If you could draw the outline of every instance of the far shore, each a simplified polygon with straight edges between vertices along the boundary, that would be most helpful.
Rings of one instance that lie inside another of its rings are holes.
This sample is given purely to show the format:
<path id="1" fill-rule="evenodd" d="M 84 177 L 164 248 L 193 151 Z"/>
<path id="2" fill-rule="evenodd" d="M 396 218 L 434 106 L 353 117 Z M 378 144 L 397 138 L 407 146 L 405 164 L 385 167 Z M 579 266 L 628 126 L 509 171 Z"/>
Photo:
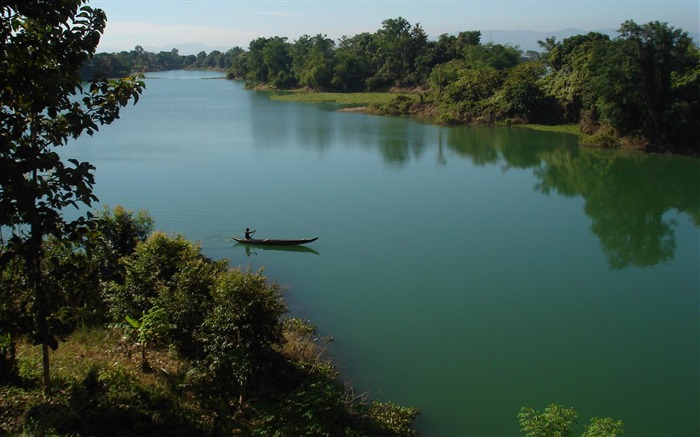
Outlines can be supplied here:
<path id="1" fill-rule="evenodd" d="M 386 92 L 382 93 L 374 92 L 367 93 L 363 92 L 349 93 L 317 92 L 306 90 L 280 91 L 275 90 L 270 96 L 273 100 L 288 101 L 307 103 L 334 103 L 342 105 L 337 111 L 342 112 L 357 113 L 377 114 L 379 113 L 373 108 L 390 102 L 397 96 L 407 96 L 415 98 L 417 94 Z M 519 127 L 542 131 L 570 134 L 575 135 L 583 140 L 590 138 L 590 135 L 582 133 L 578 125 L 574 124 L 554 125 L 530 124 L 512 124 L 511 126 Z M 266 91 L 274 91 L 267 89 Z"/>

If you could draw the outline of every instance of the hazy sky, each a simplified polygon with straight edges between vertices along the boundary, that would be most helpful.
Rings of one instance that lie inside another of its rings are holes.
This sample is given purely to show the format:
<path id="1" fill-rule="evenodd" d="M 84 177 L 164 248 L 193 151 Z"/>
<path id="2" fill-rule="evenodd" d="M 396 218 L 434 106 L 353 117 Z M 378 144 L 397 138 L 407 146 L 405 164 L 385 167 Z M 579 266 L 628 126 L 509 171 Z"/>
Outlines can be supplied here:
<path id="1" fill-rule="evenodd" d="M 362 32 L 373 32 L 380 28 L 383 19 L 403 17 L 412 24 L 419 23 L 431 39 L 443 34 L 469 30 L 520 30 L 553 31 L 570 28 L 587 31 L 619 28 L 620 24 L 629 19 L 641 24 L 657 20 L 692 33 L 700 30 L 700 1 L 696 0 L 583 0 L 431 0 L 411 1 L 308 0 L 284 1 L 262 0 L 249 1 L 233 0 L 92 0 L 88 5 L 105 10 L 108 18 L 107 28 L 98 50 L 131 50 L 137 45 L 148 47 L 176 47 L 189 43 L 198 43 L 209 46 L 230 48 L 236 46 L 247 48 L 250 41 L 258 37 L 285 36 L 292 42 L 302 35 L 324 34 L 336 40 L 343 35 L 352 36 Z"/>

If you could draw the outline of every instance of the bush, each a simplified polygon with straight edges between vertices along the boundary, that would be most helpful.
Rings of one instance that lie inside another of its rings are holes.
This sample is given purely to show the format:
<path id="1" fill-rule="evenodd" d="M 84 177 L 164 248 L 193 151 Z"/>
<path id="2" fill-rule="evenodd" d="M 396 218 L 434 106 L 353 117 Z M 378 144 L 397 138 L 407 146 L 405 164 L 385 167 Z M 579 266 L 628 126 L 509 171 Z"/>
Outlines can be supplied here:
<path id="1" fill-rule="evenodd" d="M 210 375 L 216 382 L 242 396 L 252 376 L 263 375 L 273 361 L 269 358 L 274 354 L 274 348 L 283 342 L 281 316 L 287 311 L 279 292 L 279 286 L 275 284 L 268 284 L 261 271 L 255 273 L 232 270 L 219 274 L 212 289 L 212 308 L 207 314 L 199 334 L 199 339 L 204 347 L 205 358 L 203 361 Z"/>
<path id="2" fill-rule="evenodd" d="M 416 103 L 415 99 L 408 96 L 402 95 L 398 95 L 389 102 L 385 104 L 380 105 L 377 110 L 380 114 L 391 115 L 409 115 L 411 112 L 411 107 Z"/>
<path id="3" fill-rule="evenodd" d="M 99 241 L 93 242 L 90 254 L 99 262 L 102 281 L 113 280 L 120 281 L 124 270 L 119 264 L 119 259 L 133 254 L 138 244 L 143 241 L 152 233 L 154 226 L 154 220 L 146 211 L 142 210 L 135 213 L 118 205 L 111 210 L 107 204 L 103 209 L 95 214 Z"/>
<path id="4" fill-rule="evenodd" d="M 554 404 L 550 404 L 541 412 L 528 407 L 521 408 L 518 416 L 521 428 L 527 437 L 568 437 L 573 436 L 574 430 L 574 426 L 577 422 L 578 415 L 574 408 L 566 408 L 560 405 Z M 589 425 L 585 426 L 584 432 L 580 435 L 583 437 L 617 437 L 623 434 L 622 421 L 616 421 L 610 418 L 592 418 Z"/>
<path id="5" fill-rule="evenodd" d="M 137 246 L 132 256 L 121 260 L 125 270 L 122 284 L 113 281 L 105 285 L 105 298 L 109 305 L 111 315 L 114 321 L 121 322 L 126 316 L 137 317 L 141 314 L 149 311 L 151 307 L 159 303 L 159 296 L 163 294 L 168 295 L 170 290 L 176 286 L 178 273 L 190 263 L 196 263 L 204 258 L 200 253 L 200 249 L 180 236 L 171 237 L 161 232 L 156 232 L 145 241 Z"/>

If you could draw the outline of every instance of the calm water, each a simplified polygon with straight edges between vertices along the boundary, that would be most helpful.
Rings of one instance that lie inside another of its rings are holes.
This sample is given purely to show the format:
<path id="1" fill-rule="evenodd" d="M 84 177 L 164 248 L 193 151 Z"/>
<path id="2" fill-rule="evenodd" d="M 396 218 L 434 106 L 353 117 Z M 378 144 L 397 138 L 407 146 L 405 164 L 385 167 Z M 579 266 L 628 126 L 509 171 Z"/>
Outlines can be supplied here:
<path id="1" fill-rule="evenodd" d="M 572 136 L 505 128 L 436 127 L 404 119 L 335 112 L 335 106 L 274 102 L 264 93 L 243 90 L 241 83 L 210 79 L 217 74 L 197 72 L 151 73 L 142 101 L 124 111 L 121 119 L 91 138 L 80 138 L 65 153 L 97 165 L 96 192 L 103 203 L 150 211 L 160 229 L 200 241 L 209 257 L 230 259 L 231 265 L 265 267 L 268 276 L 285 285 L 291 314 L 313 320 L 323 334 L 334 336 L 332 354 L 357 390 L 370 390 L 376 398 L 421 408 L 420 429 L 426 435 L 518 435 L 517 412 L 522 405 L 541 409 L 551 402 L 576 407 L 582 424 L 594 416 L 610 416 L 624 421 L 625 435 L 691 436 L 700 434 L 700 159 L 581 150 Z M 258 229 L 257 237 L 290 238 L 320 236 L 306 251 L 248 249 L 230 240 L 233 234 L 241 235 L 246 226 Z"/>

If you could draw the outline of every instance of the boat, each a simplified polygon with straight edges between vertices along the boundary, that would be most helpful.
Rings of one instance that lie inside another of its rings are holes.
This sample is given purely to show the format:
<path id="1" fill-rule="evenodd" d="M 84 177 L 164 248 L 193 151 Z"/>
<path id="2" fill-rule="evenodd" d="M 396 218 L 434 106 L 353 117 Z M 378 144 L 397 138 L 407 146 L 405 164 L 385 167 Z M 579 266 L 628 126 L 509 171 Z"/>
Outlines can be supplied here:
<path id="1" fill-rule="evenodd" d="M 247 239 L 235 236 L 231 237 L 237 242 L 243 244 L 256 245 L 279 246 L 292 246 L 306 244 L 316 241 L 319 237 L 304 239 Z"/>

